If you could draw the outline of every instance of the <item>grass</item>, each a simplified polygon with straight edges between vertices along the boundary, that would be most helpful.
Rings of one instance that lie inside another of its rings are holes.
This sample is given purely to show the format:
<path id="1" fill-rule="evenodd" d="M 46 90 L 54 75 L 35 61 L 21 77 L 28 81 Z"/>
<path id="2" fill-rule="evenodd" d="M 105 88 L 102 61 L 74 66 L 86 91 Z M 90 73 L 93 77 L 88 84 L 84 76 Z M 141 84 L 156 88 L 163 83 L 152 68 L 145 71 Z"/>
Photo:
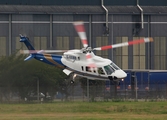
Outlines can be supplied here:
<path id="1" fill-rule="evenodd" d="M 66 120 L 97 120 L 101 119 L 106 120 L 154 120 L 166 120 L 167 116 L 167 102 L 56 102 L 52 103 L 34 104 L 33 103 L 29 104 L 0 104 L 0 120 L 53 120 L 57 119 Z"/>

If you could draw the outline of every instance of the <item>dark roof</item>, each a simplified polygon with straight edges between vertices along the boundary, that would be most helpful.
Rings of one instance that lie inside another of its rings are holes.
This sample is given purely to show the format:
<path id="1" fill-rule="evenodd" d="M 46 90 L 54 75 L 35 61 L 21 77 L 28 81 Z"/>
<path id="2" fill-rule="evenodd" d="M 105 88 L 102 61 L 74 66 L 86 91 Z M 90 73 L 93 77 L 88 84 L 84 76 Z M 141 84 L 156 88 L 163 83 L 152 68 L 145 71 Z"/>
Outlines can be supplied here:
<path id="1" fill-rule="evenodd" d="M 66 6 L 77 6 L 82 5 L 86 6 L 88 5 L 93 6 L 97 6 L 101 5 L 101 0 L 0 0 L 0 5 L 49 5 Z M 104 5 L 113 6 L 135 6 L 137 4 L 137 0 L 103 0 Z M 139 5 L 144 6 L 167 6 L 167 0 L 138 0 L 139 4 Z"/>
<path id="2" fill-rule="evenodd" d="M 25 14 L 23 13 L 32 14 L 101 14 L 105 13 L 105 10 L 100 6 L 44 6 L 26 5 L 0 5 L 0 13 L 6 13 Z M 136 6 L 106 6 L 109 12 L 109 14 L 133 14 L 139 14 L 140 12 L 139 8 Z M 167 6 L 141 6 L 144 12 L 144 14 L 167 14 Z"/>

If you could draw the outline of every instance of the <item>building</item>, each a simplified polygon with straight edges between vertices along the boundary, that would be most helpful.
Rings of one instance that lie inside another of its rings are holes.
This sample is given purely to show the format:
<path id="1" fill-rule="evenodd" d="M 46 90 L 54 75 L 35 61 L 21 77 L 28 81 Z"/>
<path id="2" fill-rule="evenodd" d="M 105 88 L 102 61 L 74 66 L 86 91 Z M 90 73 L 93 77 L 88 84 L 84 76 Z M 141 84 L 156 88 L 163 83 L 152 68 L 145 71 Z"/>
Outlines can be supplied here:
<path id="1" fill-rule="evenodd" d="M 123 42 L 134 39 L 137 39 L 143 37 L 153 37 L 154 41 L 153 43 L 149 43 L 127 47 L 119 48 L 111 50 L 96 52 L 97 55 L 101 55 L 103 57 L 109 58 L 113 61 L 120 67 L 123 69 L 157 69 L 162 70 L 167 69 L 167 65 L 166 61 L 167 57 L 167 10 L 167 0 L 146 0 L 148 1 L 142 0 L 93 0 L 74 0 L 70 1 L 62 0 L 52 0 L 48 1 L 44 0 L 40 0 L 40 2 L 29 0 L 6 0 L 4 1 L 0 1 L 0 56 L 4 56 L 9 55 L 17 49 L 26 49 L 24 45 L 19 42 L 19 33 L 27 36 L 35 47 L 37 49 L 67 49 L 82 48 L 82 46 L 78 36 L 74 29 L 73 24 L 72 26 L 73 21 L 84 21 L 88 39 L 90 47 L 95 47 Z"/>

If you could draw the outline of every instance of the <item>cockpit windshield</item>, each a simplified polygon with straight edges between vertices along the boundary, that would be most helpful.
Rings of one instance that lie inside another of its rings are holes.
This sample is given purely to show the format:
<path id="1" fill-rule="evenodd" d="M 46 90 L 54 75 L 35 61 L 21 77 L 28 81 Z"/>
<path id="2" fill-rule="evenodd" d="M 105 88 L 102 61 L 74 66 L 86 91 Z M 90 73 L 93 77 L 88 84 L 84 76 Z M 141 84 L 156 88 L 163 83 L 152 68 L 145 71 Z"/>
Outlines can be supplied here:
<path id="1" fill-rule="evenodd" d="M 112 74 L 115 70 L 109 65 L 105 66 L 104 67 L 104 68 L 107 74 L 108 75 Z"/>
<path id="2" fill-rule="evenodd" d="M 112 63 L 110 64 L 115 70 L 119 70 L 120 69 L 116 64 Z"/>

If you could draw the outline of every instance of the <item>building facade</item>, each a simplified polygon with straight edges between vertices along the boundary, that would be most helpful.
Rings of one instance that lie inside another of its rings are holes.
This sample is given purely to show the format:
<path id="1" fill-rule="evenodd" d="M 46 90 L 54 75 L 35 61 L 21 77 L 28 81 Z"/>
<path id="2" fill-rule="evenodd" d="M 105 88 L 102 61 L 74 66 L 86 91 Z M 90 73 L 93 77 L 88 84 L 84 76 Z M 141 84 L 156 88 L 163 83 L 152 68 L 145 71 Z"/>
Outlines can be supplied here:
<path id="1" fill-rule="evenodd" d="M 46 2 L 43 0 L 39 3 L 35 1 L 21 0 L 23 1 L 17 0 L 14 1 L 10 0 L 4 1 L 0 1 L 0 56 L 7 56 L 11 54 L 15 51 L 19 49 L 27 49 L 23 44 L 19 42 L 19 34 L 26 35 L 30 40 L 36 49 L 79 49 L 83 47 L 79 38 L 72 24 L 75 21 L 84 21 L 86 31 L 88 40 L 91 47 L 96 47 L 124 42 L 145 37 L 153 37 L 154 41 L 155 42 L 114 49 L 103 51 L 95 51 L 96 54 L 106 58 L 110 59 L 123 69 L 157 69 L 162 70 L 167 69 L 167 62 L 166 64 L 167 55 L 167 1 L 163 0 L 159 0 L 158 2 L 154 0 L 150 0 L 150 2 L 142 0 L 127 0 L 127 3 L 123 0 L 113 0 L 112 2 L 108 0 L 91 0 L 93 1 L 86 0 L 84 3 L 78 0 L 74 0 L 70 3 L 63 0 L 55 2 L 53 0 Z"/>

